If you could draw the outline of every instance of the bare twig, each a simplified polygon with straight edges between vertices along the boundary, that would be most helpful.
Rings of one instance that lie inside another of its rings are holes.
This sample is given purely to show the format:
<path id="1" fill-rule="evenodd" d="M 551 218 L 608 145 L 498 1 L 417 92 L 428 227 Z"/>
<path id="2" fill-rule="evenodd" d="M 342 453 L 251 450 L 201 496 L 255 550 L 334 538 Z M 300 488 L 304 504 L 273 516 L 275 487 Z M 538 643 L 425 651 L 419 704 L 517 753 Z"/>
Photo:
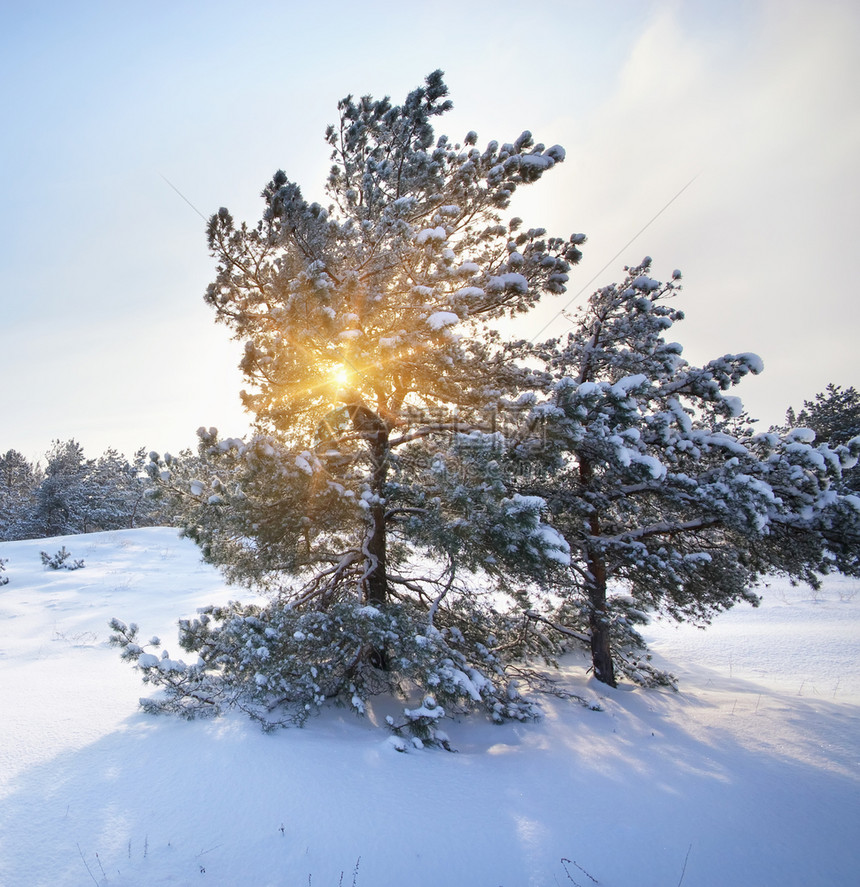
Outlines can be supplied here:
<path id="1" fill-rule="evenodd" d="M 692 842 L 688 848 L 683 865 L 681 875 L 677 887 L 681 887 L 685 875 L 687 864 L 692 846 Z"/>
<path id="2" fill-rule="evenodd" d="M 575 861 L 566 858 L 562 858 L 561 863 L 564 868 L 568 878 L 572 883 L 577 884 L 572 877 L 567 867 L 567 864 L 572 864 L 582 872 L 595 884 L 599 883 L 594 877 Z"/>
<path id="3" fill-rule="evenodd" d="M 93 874 L 89 866 L 86 861 L 80 846 L 78 842 L 76 845 L 80 856 L 85 867 L 93 881 L 98 887 L 98 881 Z"/>

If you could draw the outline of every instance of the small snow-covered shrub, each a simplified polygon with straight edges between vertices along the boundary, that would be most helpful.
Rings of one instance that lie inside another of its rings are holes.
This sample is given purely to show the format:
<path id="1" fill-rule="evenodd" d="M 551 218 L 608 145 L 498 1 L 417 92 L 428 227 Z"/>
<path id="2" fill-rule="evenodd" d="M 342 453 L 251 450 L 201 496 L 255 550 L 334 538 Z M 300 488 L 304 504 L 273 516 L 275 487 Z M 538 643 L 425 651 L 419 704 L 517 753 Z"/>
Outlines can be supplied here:
<path id="1" fill-rule="evenodd" d="M 9 577 L 0 575 L 0 586 L 7 584 L 9 581 Z M 4 559 L 0 558 L 0 574 L 5 570 L 5 565 L 8 561 Z"/>
<path id="2" fill-rule="evenodd" d="M 62 546 L 60 550 L 53 555 L 49 555 L 46 551 L 41 551 L 40 554 L 43 565 L 50 569 L 55 570 L 63 569 L 70 570 L 82 569 L 85 565 L 83 559 L 71 560 L 71 553 L 66 550 L 65 546 Z"/>

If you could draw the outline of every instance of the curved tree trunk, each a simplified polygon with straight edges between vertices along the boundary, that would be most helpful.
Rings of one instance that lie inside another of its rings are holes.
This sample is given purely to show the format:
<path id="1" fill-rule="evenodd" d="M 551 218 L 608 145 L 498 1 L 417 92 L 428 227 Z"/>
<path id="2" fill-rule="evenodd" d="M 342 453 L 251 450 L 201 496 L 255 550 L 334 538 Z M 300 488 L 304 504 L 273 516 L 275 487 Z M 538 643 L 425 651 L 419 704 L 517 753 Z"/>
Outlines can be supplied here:
<path id="1" fill-rule="evenodd" d="M 375 605 L 386 603 L 388 596 L 386 569 L 386 551 L 387 545 L 385 520 L 384 487 L 389 465 L 389 428 L 382 418 L 359 401 L 347 402 L 347 407 L 353 426 L 368 443 L 372 468 L 370 484 L 371 491 L 377 501 L 372 502 L 368 510 L 368 525 L 362 548 L 365 564 L 361 585 L 364 599 Z"/>
<path id="2" fill-rule="evenodd" d="M 387 543 L 385 519 L 385 505 L 382 500 L 372 503 L 369 510 L 369 525 L 364 547 L 366 560 L 364 583 L 365 598 L 372 604 L 384 604 L 388 597 L 386 566 L 387 559 L 386 555 Z M 371 492 L 377 497 L 382 498 L 388 467 L 389 450 L 388 441 L 388 431 L 379 429 L 370 443 L 373 470 L 371 484 Z"/>
<path id="3" fill-rule="evenodd" d="M 368 531 L 364 541 L 365 567 L 362 590 L 365 600 L 372 605 L 384 605 L 388 598 L 388 588 L 386 568 L 387 562 L 387 540 L 384 501 L 377 501 L 370 506 Z M 373 468 L 371 487 L 372 493 L 381 499 L 388 468 L 389 447 L 387 430 L 380 430 L 370 443 Z M 390 665 L 387 651 L 383 647 L 371 649 L 367 653 L 368 662 L 375 667 L 387 671 Z"/>

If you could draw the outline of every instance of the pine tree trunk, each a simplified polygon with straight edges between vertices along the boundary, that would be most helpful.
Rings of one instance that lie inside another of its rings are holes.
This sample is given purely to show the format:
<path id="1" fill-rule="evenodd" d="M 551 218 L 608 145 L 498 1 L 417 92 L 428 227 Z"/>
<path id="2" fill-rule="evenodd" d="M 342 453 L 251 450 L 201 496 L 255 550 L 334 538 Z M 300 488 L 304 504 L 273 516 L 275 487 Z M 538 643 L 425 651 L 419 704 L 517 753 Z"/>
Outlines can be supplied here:
<path id="1" fill-rule="evenodd" d="M 386 553 L 387 543 L 384 502 L 375 502 L 369 509 L 370 524 L 364 547 L 366 560 L 363 587 L 364 597 L 372 605 L 384 605 L 388 598 L 388 589 L 386 569 L 387 559 Z M 375 496 L 382 498 L 388 466 L 388 432 L 380 430 L 371 442 L 373 469 L 371 489 Z M 384 671 L 388 670 L 390 666 L 388 654 L 384 647 L 375 647 L 367 651 L 367 658 L 371 665 Z"/>
<path id="2" fill-rule="evenodd" d="M 354 429 L 360 433 L 368 445 L 372 468 L 370 490 L 374 497 L 368 509 L 368 525 L 362 546 L 364 558 L 364 570 L 361 582 L 361 590 L 364 600 L 375 606 L 383 605 L 388 601 L 387 562 L 387 542 L 384 495 L 389 462 L 389 427 L 380 416 L 357 399 L 346 404 Z M 366 660 L 377 669 L 388 670 L 389 661 L 386 649 L 370 648 L 365 651 Z"/>
<path id="3" fill-rule="evenodd" d="M 367 442 L 370 453 L 372 468 L 370 483 L 371 492 L 377 501 L 372 502 L 368 510 L 368 526 L 362 548 L 365 560 L 364 573 L 361 584 L 363 596 L 370 604 L 377 605 L 386 603 L 388 596 L 386 569 L 386 552 L 387 544 L 385 518 L 384 490 L 389 464 L 389 430 L 385 420 L 358 400 L 347 402 L 347 407 L 353 426 Z"/>
<path id="4" fill-rule="evenodd" d="M 388 594 L 386 572 L 386 554 L 385 505 L 373 505 L 370 509 L 370 525 L 365 545 L 367 560 L 365 580 L 365 596 L 370 604 L 385 604 Z"/>
<path id="5" fill-rule="evenodd" d="M 592 660 L 595 678 L 612 687 L 617 686 L 610 644 L 610 626 L 606 604 L 606 570 L 605 561 L 599 556 L 593 557 L 589 556 L 588 567 L 591 577 L 589 581 L 589 623 L 590 627 Z"/>
<path id="6" fill-rule="evenodd" d="M 369 527 L 365 542 L 366 569 L 364 581 L 364 594 L 369 603 L 377 605 L 386 603 L 388 596 L 386 568 L 387 564 L 387 538 L 385 520 L 385 502 L 374 502 L 369 508 Z M 371 492 L 378 497 L 382 497 L 387 473 L 389 452 L 387 431 L 380 430 L 370 442 L 373 471 L 371 481 Z"/>
<path id="7" fill-rule="evenodd" d="M 586 551 L 586 559 L 589 576 L 587 591 L 589 600 L 589 622 L 591 642 L 592 663 L 595 677 L 600 681 L 612 687 L 617 686 L 610 642 L 610 624 L 607 609 L 607 574 L 606 563 L 601 551 L 589 547 Z M 589 459 L 581 456 L 579 464 L 580 480 L 584 489 L 588 489 L 594 478 L 593 467 Z M 594 512 L 589 519 L 590 535 L 594 538 L 599 538 L 601 534 L 600 516 Z"/>

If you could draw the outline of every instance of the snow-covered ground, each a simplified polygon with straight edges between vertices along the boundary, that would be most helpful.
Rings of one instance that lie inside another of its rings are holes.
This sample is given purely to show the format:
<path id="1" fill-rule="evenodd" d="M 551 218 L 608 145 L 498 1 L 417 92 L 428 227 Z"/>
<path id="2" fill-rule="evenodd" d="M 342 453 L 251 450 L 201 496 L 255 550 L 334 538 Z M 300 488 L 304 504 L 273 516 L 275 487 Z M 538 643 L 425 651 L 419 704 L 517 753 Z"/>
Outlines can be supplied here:
<path id="1" fill-rule="evenodd" d="M 383 730 L 343 709 L 328 711 L 302 728 L 267 735 L 239 716 L 191 723 L 141 714 L 136 700 L 150 691 L 107 643 L 109 617 L 139 622 L 143 637 L 159 634 L 175 657 L 175 620 L 203 604 L 239 596 L 171 529 L 140 530 L 0 544 L 10 583 L 0 588 L 0 884 L 15 887 L 46 885 L 290 885 L 294 887 L 451 887 L 594 884 L 604 887 L 753 887 L 856 884 L 860 861 L 860 584 L 842 578 L 829 579 L 820 593 L 774 581 L 760 609 L 740 608 L 720 618 L 707 632 L 655 623 L 648 631 L 657 660 L 680 678 L 680 692 L 601 687 L 588 679 L 580 662 L 570 662 L 562 673 L 568 686 L 603 705 L 600 712 L 554 698 L 545 700 L 546 717 L 538 723 L 496 726 L 469 718 L 446 727 L 457 753 L 422 749 L 398 754 Z M 64 545 L 87 565 L 76 572 L 44 570 L 38 554 Z"/>

